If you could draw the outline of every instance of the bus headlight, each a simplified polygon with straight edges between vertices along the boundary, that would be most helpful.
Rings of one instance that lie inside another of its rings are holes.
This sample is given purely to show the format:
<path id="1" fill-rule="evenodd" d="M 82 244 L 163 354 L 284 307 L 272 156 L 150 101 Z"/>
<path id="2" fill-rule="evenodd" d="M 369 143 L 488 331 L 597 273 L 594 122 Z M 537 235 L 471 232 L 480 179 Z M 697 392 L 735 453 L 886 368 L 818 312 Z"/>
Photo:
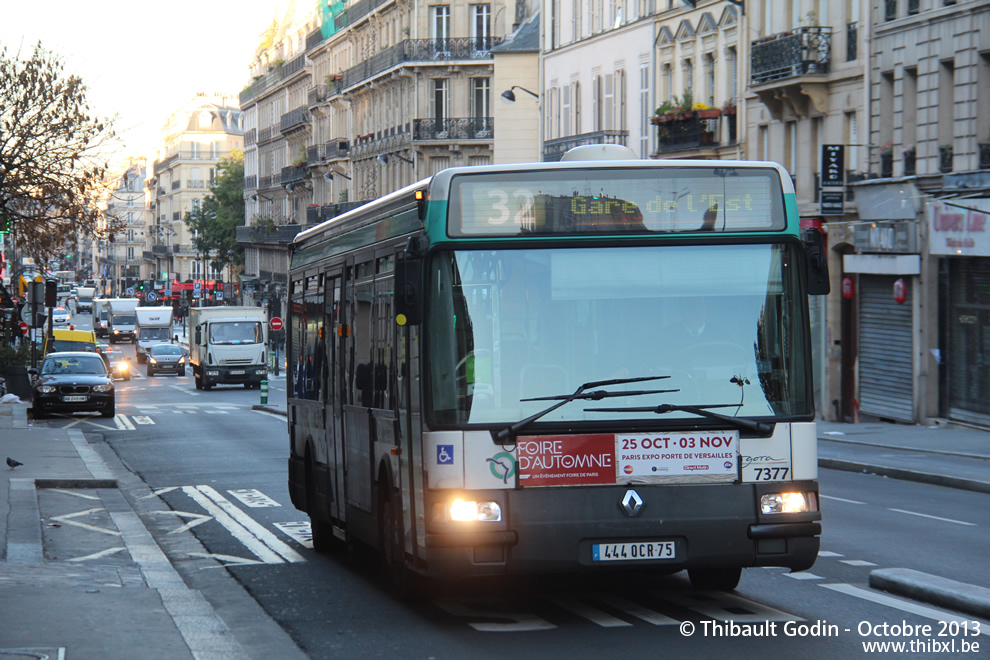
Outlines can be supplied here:
<path id="1" fill-rule="evenodd" d="M 768 493 L 761 497 L 761 513 L 766 514 L 789 513 L 805 513 L 817 510 L 817 503 L 813 493 L 797 492 Z"/>
<path id="2" fill-rule="evenodd" d="M 500 504 L 493 501 L 484 501 L 480 502 L 460 499 L 456 499 L 444 509 L 444 505 L 440 503 L 434 504 L 434 520 L 439 521 L 472 522 L 476 521 L 491 522 L 498 522 L 502 520 Z"/>

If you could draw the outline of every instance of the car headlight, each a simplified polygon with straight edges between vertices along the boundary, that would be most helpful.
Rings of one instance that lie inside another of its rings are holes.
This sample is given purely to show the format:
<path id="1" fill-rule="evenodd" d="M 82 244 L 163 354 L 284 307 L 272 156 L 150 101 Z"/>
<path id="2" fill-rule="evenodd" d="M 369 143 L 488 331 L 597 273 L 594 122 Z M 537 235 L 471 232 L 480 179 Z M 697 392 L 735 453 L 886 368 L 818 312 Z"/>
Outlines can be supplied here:
<path id="1" fill-rule="evenodd" d="M 96 385 L 92 388 L 94 392 L 108 392 L 113 390 L 113 386 L 112 383 L 105 383 Z"/>
<path id="2" fill-rule="evenodd" d="M 178 364 L 184 364 L 185 360 L 185 358 L 184 357 L 180 357 L 178 361 Z"/>
<path id="3" fill-rule="evenodd" d="M 116 369 L 118 371 L 125 371 L 129 368 L 129 364 L 126 362 L 121 362 L 117 364 Z"/>
<path id="4" fill-rule="evenodd" d="M 53 393 L 56 391 L 56 387 L 49 385 L 41 385 L 36 388 L 38 392 L 47 394 L 49 393 Z"/>
<path id="5" fill-rule="evenodd" d="M 157 360 L 153 357 L 149 355 L 148 358 L 149 363 L 156 364 L 157 364 Z"/>

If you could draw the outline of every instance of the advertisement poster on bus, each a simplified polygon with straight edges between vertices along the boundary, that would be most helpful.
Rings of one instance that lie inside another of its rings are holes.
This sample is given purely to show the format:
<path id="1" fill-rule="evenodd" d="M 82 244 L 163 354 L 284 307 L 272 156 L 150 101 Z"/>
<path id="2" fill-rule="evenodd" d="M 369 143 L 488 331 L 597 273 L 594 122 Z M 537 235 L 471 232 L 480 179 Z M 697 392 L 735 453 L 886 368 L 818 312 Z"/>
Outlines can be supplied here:
<path id="1" fill-rule="evenodd" d="M 737 431 L 719 431 L 715 432 L 674 433 L 661 435 L 629 434 L 616 435 L 616 483 L 660 482 L 675 479 L 679 481 L 732 481 L 737 475 L 739 435 Z"/>
<path id="2" fill-rule="evenodd" d="M 595 434 L 591 435 L 521 437 L 517 442 L 517 457 L 520 486 L 527 487 L 608 484 L 615 484 L 615 434 Z"/>

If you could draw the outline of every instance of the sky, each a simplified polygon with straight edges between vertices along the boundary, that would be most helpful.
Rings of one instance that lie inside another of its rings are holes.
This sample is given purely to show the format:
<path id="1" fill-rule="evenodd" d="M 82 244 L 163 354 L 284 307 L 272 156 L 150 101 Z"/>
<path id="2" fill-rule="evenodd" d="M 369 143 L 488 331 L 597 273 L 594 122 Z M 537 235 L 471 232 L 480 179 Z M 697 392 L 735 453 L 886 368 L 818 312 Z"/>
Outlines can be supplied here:
<path id="1" fill-rule="evenodd" d="M 262 34 L 284 2 L 280 0 L 171 0 L 163 4 L 141 0 L 5 0 L 0 21 L 0 47 L 6 47 L 8 58 L 20 51 L 22 59 L 27 58 L 37 42 L 63 59 L 66 73 L 80 76 L 89 89 L 86 96 L 91 108 L 99 116 L 121 115 L 115 125 L 123 143 L 119 157 L 153 156 L 161 140 L 161 130 L 171 113 L 196 96 L 197 92 L 237 94 L 250 82 L 249 67 Z"/>

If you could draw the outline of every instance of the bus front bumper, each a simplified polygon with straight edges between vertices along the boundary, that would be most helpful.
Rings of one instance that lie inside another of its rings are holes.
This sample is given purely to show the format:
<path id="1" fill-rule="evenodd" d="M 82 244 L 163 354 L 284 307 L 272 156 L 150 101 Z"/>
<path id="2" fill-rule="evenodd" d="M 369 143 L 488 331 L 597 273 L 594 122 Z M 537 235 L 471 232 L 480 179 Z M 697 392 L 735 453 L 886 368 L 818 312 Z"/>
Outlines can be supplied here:
<path id="1" fill-rule="evenodd" d="M 698 567 L 740 567 L 773 566 L 805 571 L 815 563 L 820 545 L 820 512 L 763 515 L 757 511 L 761 495 L 782 487 L 778 484 L 652 486 L 646 485 L 579 488 L 536 488 L 500 491 L 467 491 L 472 499 L 502 500 L 502 522 L 468 523 L 430 522 L 425 536 L 427 573 L 442 578 L 597 570 L 632 569 L 669 572 Z M 673 558 L 601 561 L 601 548 L 623 544 L 656 544 L 673 542 Z M 621 502 L 631 488 L 643 499 L 643 507 L 634 517 L 625 514 Z M 814 482 L 787 482 L 786 489 L 814 493 L 817 502 L 818 485 Z M 431 492 L 427 512 L 435 501 L 444 501 L 449 493 Z"/>

